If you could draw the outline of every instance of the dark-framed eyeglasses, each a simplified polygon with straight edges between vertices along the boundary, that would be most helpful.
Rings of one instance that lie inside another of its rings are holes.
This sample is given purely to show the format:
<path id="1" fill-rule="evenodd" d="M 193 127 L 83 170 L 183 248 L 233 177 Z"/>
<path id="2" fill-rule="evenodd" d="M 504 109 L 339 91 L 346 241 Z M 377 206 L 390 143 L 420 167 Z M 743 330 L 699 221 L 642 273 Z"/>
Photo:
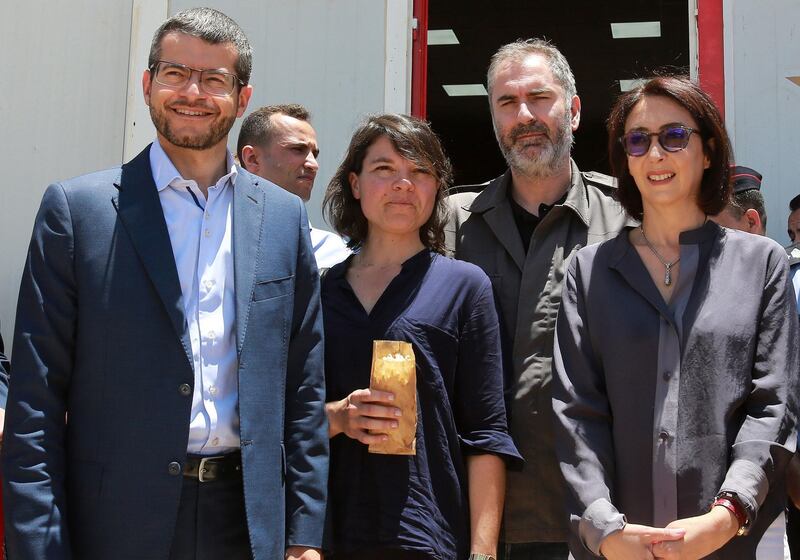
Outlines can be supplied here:
<path id="1" fill-rule="evenodd" d="M 668 152 L 676 152 L 686 148 L 690 140 L 691 134 L 700 131 L 681 125 L 668 125 L 655 132 L 649 132 L 638 130 L 631 131 L 619 138 L 620 143 L 622 144 L 627 155 L 634 157 L 639 157 L 645 155 L 650 149 L 652 141 L 652 137 L 656 136 L 661 147 Z"/>
<path id="2" fill-rule="evenodd" d="M 199 73 L 199 88 L 206 93 L 213 96 L 223 96 L 230 95 L 234 90 L 237 84 L 244 87 L 244 83 L 237 75 L 216 69 L 195 69 L 182 64 L 168 61 L 156 61 L 149 69 L 155 82 L 161 85 L 172 88 L 182 88 L 189 82 L 193 73 Z"/>

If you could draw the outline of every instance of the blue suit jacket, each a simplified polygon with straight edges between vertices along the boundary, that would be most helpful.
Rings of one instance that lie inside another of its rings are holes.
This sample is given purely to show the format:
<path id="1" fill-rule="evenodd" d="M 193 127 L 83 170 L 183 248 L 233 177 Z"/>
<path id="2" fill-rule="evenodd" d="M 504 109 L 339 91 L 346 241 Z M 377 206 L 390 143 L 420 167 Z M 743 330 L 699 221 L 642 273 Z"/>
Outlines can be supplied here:
<path id="1" fill-rule="evenodd" d="M 7 551 L 10 559 L 148 560 L 168 559 L 183 478 L 167 467 L 186 458 L 191 398 L 178 391 L 181 384 L 193 384 L 193 367 L 178 275 L 158 195 L 151 173 L 148 147 L 129 164 L 48 187 L 36 220 L 21 284 L 13 349 L 15 371 L 10 382 L 3 459 Z M 288 545 L 321 546 L 326 497 L 328 441 L 324 404 L 322 328 L 318 277 L 309 239 L 307 219 L 301 199 L 240 169 L 234 188 L 233 232 L 237 335 L 240 428 L 246 510 L 254 559 L 279 560 Z"/>

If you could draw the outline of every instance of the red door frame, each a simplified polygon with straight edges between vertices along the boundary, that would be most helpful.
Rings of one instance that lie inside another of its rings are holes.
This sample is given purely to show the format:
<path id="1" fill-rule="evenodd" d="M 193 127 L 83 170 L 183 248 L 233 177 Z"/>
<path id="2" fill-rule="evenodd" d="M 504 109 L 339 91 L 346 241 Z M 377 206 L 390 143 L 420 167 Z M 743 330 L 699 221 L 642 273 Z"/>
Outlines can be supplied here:
<path id="1" fill-rule="evenodd" d="M 426 104 L 427 92 L 427 42 L 428 20 L 428 0 L 414 0 L 413 15 L 416 21 L 416 25 L 412 35 L 412 68 L 411 115 L 425 119 L 427 114 Z"/>
<path id="2" fill-rule="evenodd" d="M 697 0 L 698 64 L 698 76 L 701 87 L 711 95 L 723 117 L 725 112 L 724 51 L 723 22 L 723 0 Z M 413 31 L 412 52 L 412 94 L 411 109 L 412 115 L 422 118 L 426 118 L 427 76 L 427 56 L 428 0 L 414 0 L 413 15 L 416 21 L 416 27 Z"/>
<path id="3" fill-rule="evenodd" d="M 717 105 L 724 120 L 725 113 L 724 43 L 723 28 L 723 0 L 698 0 L 697 17 L 698 43 L 698 75 L 700 86 L 710 95 Z"/>

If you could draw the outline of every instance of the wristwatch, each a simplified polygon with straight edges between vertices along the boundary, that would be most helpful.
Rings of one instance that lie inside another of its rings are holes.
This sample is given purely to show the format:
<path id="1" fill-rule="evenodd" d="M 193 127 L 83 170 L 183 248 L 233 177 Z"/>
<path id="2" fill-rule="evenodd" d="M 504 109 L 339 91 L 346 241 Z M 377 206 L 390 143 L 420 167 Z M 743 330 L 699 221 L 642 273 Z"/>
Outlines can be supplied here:
<path id="1" fill-rule="evenodd" d="M 480 553 L 471 553 L 469 557 L 469 560 L 496 560 L 494 557 L 486 554 Z"/>

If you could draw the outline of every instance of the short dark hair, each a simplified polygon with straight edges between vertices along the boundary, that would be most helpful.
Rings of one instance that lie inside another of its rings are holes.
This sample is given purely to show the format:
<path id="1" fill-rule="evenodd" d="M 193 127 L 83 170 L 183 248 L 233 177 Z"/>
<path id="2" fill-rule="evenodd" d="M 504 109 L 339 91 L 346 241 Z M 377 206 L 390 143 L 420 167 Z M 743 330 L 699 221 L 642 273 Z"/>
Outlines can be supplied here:
<path id="1" fill-rule="evenodd" d="M 799 209 L 800 209 L 800 195 L 798 195 L 791 199 L 789 206 L 790 212 L 793 212 Z"/>
<path id="2" fill-rule="evenodd" d="M 359 249 L 367 238 L 368 228 L 367 220 L 362 211 L 360 203 L 352 194 L 349 178 L 350 172 L 360 174 L 368 148 L 381 137 L 387 137 L 400 155 L 420 166 L 430 170 L 436 179 L 438 184 L 433 212 L 419 232 L 421 242 L 429 249 L 443 254 L 445 250 L 444 237 L 444 226 L 448 217 L 445 193 L 452 180 L 452 168 L 439 140 L 428 123 L 415 117 L 397 114 L 383 114 L 368 117 L 355 131 L 343 160 L 327 187 L 323 203 L 326 216 L 329 222 L 339 234 L 349 238 L 348 245 L 351 249 Z"/>
<path id="3" fill-rule="evenodd" d="M 709 167 L 703 172 L 697 204 L 706 215 L 715 215 L 724 209 L 730 198 L 729 172 L 729 162 L 731 158 L 731 145 L 720 114 L 710 96 L 686 76 L 658 76 L 647 81 L 619 96 L 612 109 L 607 122 L 608 134 L 608 149 L 612 172 L 619 179 L 618 199 L 629 215 L 641 221 L 643 210 L 641 195 L 628 169 L 627 155 L 619 138 L 624 134 L 626 121 L 636 104 L 646 96 L 666 97 L 686 109 L 697 123 L 699 136 L 702 141 L 704 152 L 710 161 Z"/>
<path id="4" fill-rule="evenodd" d="M 253 145 L 264 146 L 270 143 L 274 127 L 271 119 L 272 115 L 281 114 L 306 122 L 310 121 L 310 111 L 300 104 L 280 104 L 261 107 L 246 117 L 242 124 L 237 143 L 237 154 L 239 161 L 243 162 L 242 149 L 247 145 Z"/>
<path id="5" fill-rule="evenodd" d="M 749 209 L 755 209 L 759 215 L 763 226 L 766 228 L 767 218 L 763 195 L 758 189 L 749 189 L 736 193 L 732 193 L 730 201 L 727 207 L 729 211 L 736 219 L 740 219 L 744 213 Z"/>
<path id="6" fill-rule="evenodd" d="M 237 48 L 237 60 L 235 64 L 235 70 L 238 77 L 245 85 L 249 83 L 252 67 L 252 49 L 249 41 L 243 31 L 233 19 L 219 11 L 211 8 L 201 7 L 182 11 L 164 21 L 155 33 L 151 45 L 148 61 L 148 68 L 152 68 L 161 58 L 161 42 L 166 35 L 172 32 L 177 32 L 196 37 L 214 45 L 218 44 L 231 43 Z"/>
<path id="7" fill-rule="evenodd" d="M 487 88 L 491 104 L 491 93 L 494 87 L 495 76 L 499 70 L 500 66 L 508 62 L 521 62 L 533 55 L 541 55 L 547 62 L 548 66 L 554 77 L 563 90 L 565 98 L 569 102 L 577 93 L 574 75 L 565 57 L 551 41 L 541 38 L 531 38 L 529 39 L 520 39 L 502 46 L 492 55 L 487 73 Z"/>

